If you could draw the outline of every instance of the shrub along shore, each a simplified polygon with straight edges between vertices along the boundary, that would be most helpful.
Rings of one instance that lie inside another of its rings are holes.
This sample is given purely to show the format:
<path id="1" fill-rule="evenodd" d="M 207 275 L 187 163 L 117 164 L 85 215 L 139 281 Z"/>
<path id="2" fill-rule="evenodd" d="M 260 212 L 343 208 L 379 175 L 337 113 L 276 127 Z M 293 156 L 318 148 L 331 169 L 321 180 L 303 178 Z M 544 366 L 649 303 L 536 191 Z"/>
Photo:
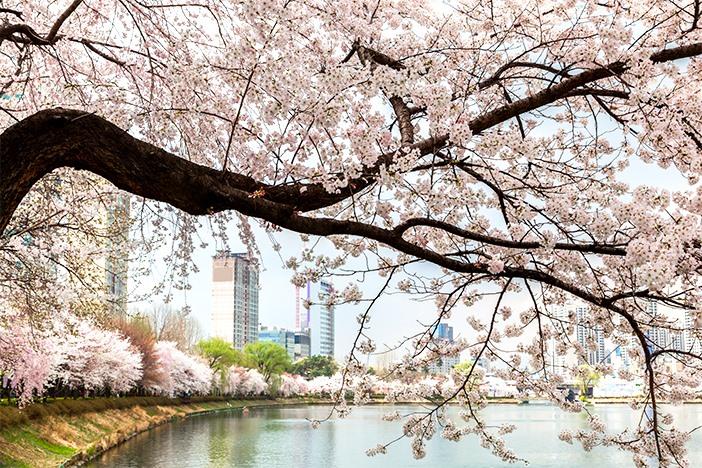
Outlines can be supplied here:
<path id="1" fill-rule="evenodd" d="M 43 404 L 30 405 L 22 410 L 9 406 L 0 406 L 0 467 L 7 468 L 42 467 L 61 467 L 76 466 L 125 441 L 139 433 L 172 420 L 206 412 L 240 409 L 244 407 L 320 403 L 319 399 L 294 398 L 282 400 L 260 399 L 232 399 L 211 397 L 178 398 L 154 397 L 102 398 L 79 400 L 58 400 Z"/>

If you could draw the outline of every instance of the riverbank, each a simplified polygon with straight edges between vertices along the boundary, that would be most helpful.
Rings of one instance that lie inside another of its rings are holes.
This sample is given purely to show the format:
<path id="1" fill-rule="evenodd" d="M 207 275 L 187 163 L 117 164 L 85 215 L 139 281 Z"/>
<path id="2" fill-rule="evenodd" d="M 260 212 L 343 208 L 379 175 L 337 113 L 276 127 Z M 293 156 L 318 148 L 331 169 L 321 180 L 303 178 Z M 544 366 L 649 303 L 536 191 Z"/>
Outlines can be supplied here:
<path id="1" fill-rule="evenodd" d="M 203 397 L 188 399 L 177 399 L 161 397 L 130 397 L 124 398 L 101 398 L 82 400 L 58 400 L 43 404 L 32 405 L 21 411 L 12 406 L 0 406 L 0 467 L 6 468 L 49 467 L 65 467 L 78 465 L 123 442 L 140 433 L 170 421 L 198 414 L 251 407 L 311 404 L 329 404 L 328 400 L 309 398 L 238 400 L 219 397 Z M 594 404 L 627 404 L 631 399 L 619 398 L 595 399 Z M 526 402 L 508 398 L 490 398 L 490 404 L 512 405 Z M 388 405 L 381 397 L 370 401 L 369 405 Z M 539 405 L 547 402 L 535 399 L 529 403 Z M 686 403 L 701 403 L 697 400 Z M 414 402 L 402 402 L 409 405 Z"/>
<path id="2" fill-rule="evenodd" d="M 170 399 L 158 397 L 141 397 L 117 399 L 99 399 L 72 401 L 57 401 L 42 405 L 33 405 L 22 412 L 10 407 L 0 407 L 0 467 L 7 468 L 46 467 L 65 467 L 78 465 L 144 431 L 173 420 L 197 414 L 257 406 L 274 406 L 318 402 L 310 399 L 264 400 L 229 400 L 220 398 Z"/>

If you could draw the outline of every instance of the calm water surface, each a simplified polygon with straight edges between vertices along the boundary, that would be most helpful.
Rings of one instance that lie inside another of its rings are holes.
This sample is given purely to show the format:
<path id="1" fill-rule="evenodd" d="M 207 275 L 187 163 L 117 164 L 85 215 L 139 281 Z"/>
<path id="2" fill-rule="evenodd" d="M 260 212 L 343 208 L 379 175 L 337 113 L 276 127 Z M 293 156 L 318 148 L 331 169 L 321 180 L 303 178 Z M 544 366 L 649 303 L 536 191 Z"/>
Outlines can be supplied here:
<path id="1" fill-rule="evenodd" d="M 161 426 L 137 436 L 117 448 L 107 452 L 87 466 L 116 468 L 177 467 L 321 467 L 349 468 L 372 467 L 383 468 L 406 467 L 508 467 L 523 466 L 503 463 L 480 446 L 474 436 L 456 443 L 437 437 L 428 442 L 427 456 L 422 460 L 413 460 L 407 438 L 389 447 L 388 454 L 369 458 L 364 453 L 366 449 L 395 438 L 401 433 L 401 423 L 380 421 L 382 415 L 394 409 L 400 410 L 401 414 L 418 409 L 416 406 L 372 406 L 354 408 L 349 418 L 332 420 L 313 430 L 305 418 L 324 418 L 328 413 L 328 407 L 318 406 L 251 409 L 247 417 L 236 411 L 197 416 Z M 632 466 L 630 456 L 613 448 L 598 448 L 589 453 L 558 440 L 558 433 L 564 429 L 587 429 L 585 414 L 567 414 L 551 405 L 492 405 L 483 411 L 483 417 L 490 424 L 515 423 L 518 430 L 506 437 L 509 446 L 530 462 L 530 467 L 593 467 L 600 468 Z M 635 424 L 641 414 L 623 405 L 600 405 L 592 409 L 614 429 L 622 429 Z M 687 405 L 671 409 L 680 428 L 689 429 L 702 424 L 702 405 Z M 691 467 L 702 466 L 702 431 L 696 431 L 689 445 Z"/>

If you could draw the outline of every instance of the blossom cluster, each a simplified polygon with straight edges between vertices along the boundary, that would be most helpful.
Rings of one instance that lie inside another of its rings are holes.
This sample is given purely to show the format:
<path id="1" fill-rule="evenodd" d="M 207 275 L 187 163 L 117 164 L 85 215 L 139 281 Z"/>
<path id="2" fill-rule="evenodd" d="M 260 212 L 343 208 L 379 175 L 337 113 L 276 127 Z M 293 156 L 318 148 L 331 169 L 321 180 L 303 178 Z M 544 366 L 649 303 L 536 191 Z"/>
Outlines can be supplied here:
<path id="1" fill-rule="evenodd" d="M 212 371 L 204 362 L 177 349 L 173 342 L 155 342 L 155 348 L 157 359 L 152 378 L 148 383 L 142 382 L 143 372 L 143 354 L 119 331 L 100 328 L 91 320 L 72 318 L 52 321 L 51 326 L 40 328 L 19 320 L 0 327 L 0 371 L 3 387 L 7 387 L 16 395 L 21 406 L 28 404 L 36 397 L 72 395 L 76 396 L 125 394 L 142 386 L 147 393 L 173 396 L 180 395 L 209 394 L 212 381 Z"/>
<path id="2" fill-rule="evenodd" d="M 189 183 L 203 181 L 179 170 L 178 194 L 135 171 L 119 170 L 116 184 L 200 214 L 230 208 L 268 220 L 261 225 L 271 237 L 283 227 L 304 231 L 302 253 L 286 262 L 298 287 L 329 274 L 400 275 L 398 290 L 433 300 L 438 321 L 464 313 L 475 339 L 437 346 L 431 324 L 406 343 L 412 351 L 392 372 L 401 380 L 434 361 L 467 352 L 474 361 L 485 359 L 507 366 L 499 375 L 525 393 L 544 395 L 567 411 L 581 410 L 581 403 L 564 401 L 562 370 L 570 373 L 578 367 L 557 362 L 567 350 L 582 360 L 596 354 L 600 339 L 616 342 L 622 358 L 643 369 L 649 401 L 688 399 L 700 384 L 702 225 L 702 92 L 702 16 L 698 1 L 463 0 L 447 6 L 413 0 L 375 2 L 310 0 L 304 2 L 256 1 L 148 2 L 88 1 L 5 0 L 0 11 L 0 69 L 13 71 L 2 83 L 1 135 L 23 128 L 39 112 L 63 120 L 62 108 L 80 112 L 61 138 L 94 117 L 118 126 L 121 144 L 133 135 L 163 176 L 190 161 L 223 176 L 208 178 L 216 197 L 190 190 Z M 92 287 L 104 272 L 91 259 L 111 256 L 106 244 L 115 242 L 146 266 L 168 237 L 175 241 L 167 256 L 173 289 L 161 281 L 153 290 L 170 300 L 170 290 L 188 290 L 188 275 L 198 270 L 192 257 L 203 225 L 212 224 L 219 244 L 227 245 L 231 215 L 219 213 L 204 220 L 135 196 L 137 241 L 119 240 L 101 220 L 115 190 L 88 170 L 115 177 L 100 158 L 115 150 L 98 135 L 71 164 L 88 171 L 61 169 L 45 175 L 25 193 L 11 185 L 2 200 L 25 197 L 0 230 L 0 300 L 31 311 L 40 321 L 54 309 L 78 303 L 94 317 L 114 299 Z M 64 344 L 60 336 L 82 336 L 89 331 L 71 325 L 64 335 L 9 322 L 0 333 L 2 376 L 25 401 L 58 385 L 90 392 L 131 389 L 139 373 L 137 354 L 116 335 L 94 333 L 91 343 Z M 445 395 L 471 407 L 481 406 L 482 394 L 465 381 L 414 381 L 396 386 L 363 377 L 361 360 L 350 356 L 341 375 L 314 383 L 282 376 L 284 394 L 326 394 L 339 401 L 338 413 L 347 411 L 340 388 L 355 387 L 354 400 L 363 403 L 378 385 L 392 398 Z M 202 364 L 166 343 L 157 345 L 159 367 L 147 387 L 162 394 L 205 391 L 206 371 Z M 622 437 L 618 446 L 640 457 L 654 454 L 660 464 L 682 456 L 681 435 L 657 420 L 653 425 Z M 264 391 L 256 372 L 233 369 L 229 375 L 231 391 L 254 395 Z M 674 323 L 647 309 L 648 300 L 690 311 L 689 324 Z M 691 342 L 683 350 L 649 342 L 664 328 L 680 334 L 685 327 Z M 367 303 L 354 280 L 327 300 L 349 304 Z M 237 213 L 240 235 L 250 253 L 257 254 L 254 223 Z M 597 424 L 579 436 L 585 447 L 616 442 Z M 308 233 L 329 233 L 336 254 L 322 256 Z M 553 311 L 575 297 L 591 304 L 579 317 Z M 511 461 L 511 453 L 475 423 L 482 444 Z M 417 456 L 426 449 L 413 427 L 427 428 L 423 419 L 406 428 Z M 366 336 L 355 351 L 370 353 L 383 347 Z M 600 374 L 612 375 L 612 365 L 588 359 Z M 449 439 L 461 435 L 457 425 L 446 423 Z M 99 351 L 108 345 L 122 355 L 119 360 Z M 618 372 L 622 378 L 642 378 L 636 369 Z M 365 312 L 358 325 L 366 333 L 370 314 Z M 20 173 L 18 186 L 33 179 Z M 569 337 L 579 331 L 583 339 L 576 343 Z M 150 268 L 137 267 L 129 279 Z"/>

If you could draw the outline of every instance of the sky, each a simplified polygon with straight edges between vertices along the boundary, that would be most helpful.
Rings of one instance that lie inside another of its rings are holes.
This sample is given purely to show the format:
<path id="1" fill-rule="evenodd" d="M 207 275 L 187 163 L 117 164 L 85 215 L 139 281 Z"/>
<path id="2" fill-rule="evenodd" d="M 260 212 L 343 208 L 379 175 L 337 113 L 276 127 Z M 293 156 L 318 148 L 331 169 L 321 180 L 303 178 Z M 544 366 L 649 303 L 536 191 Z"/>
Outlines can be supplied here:
<path id="1" fill-rule="evenodd" d="M 285 268 L 284 260 L 298 254 L 301 244 L 297 234 L 286 231 L 275 235 L 275 239 L 282 247 L 280 252 L 276 252 L 267 234 L 256 225 L 255 230 L 257 242 L 261 253 L 259 304 L 259 322 L 263 326 L 294 329 L 295 319 L 295 286 L 291 283 L 292 271 Z M 420 302 L 405 295 L 393 294 L 384 296 L 374 305 L 369 335 L 378 341 L 378 350 L 383 349 L 382 343 L 392 346 L 399 340 L 420 330 L 419 322 L 429 323 L 433 321 L 435 308 L 431 302 Z M 208 230 L 203 228 L 198 233 L 208 247 L 195 251 L 194 260 L 200 271 L 190 277 L 192 289 L 186 292 L 180 291 L 175 294 L 171 305 L 175 308 L 188 304 L 191 308 L 192 316 L 198 320 L 206 337 L 211 333 L 210 317 L 212 280 L 211 276 L 212 258 L 216 252 L 218 243 Z M 343 304 L 335 308 L 335 357 L 340 360 L 349 353 L 358 329 L 356 316 L 366 310 L 367 304 L 363 303 L 356 305 Z M 374 297 L 387 279 L 368 273 L 362 282 L 357 278 L 332 278 L 335 288 L 341 289 L 349 283 L 356 282 L 366 297 Z M 154 262 L 151 277 L 144 280 L 141 287 L 130 283 L 130 290 L 145 291 L 153 286 L 164 273 L 163 263 Z M 237 226 L 231 222 L 229 229 L 230 247 L 233 252 L 245 252 L 246 248 L 239 239 Z M 159 298 L 152 298 L 151 302 L 139 302 L 131 304 L 130 309 L 148 309 L 152 303 L 158 303 Z M 315 251 L 331 254 L 334 249 L 328 241 L 323 240 Z M 465 322 L 460 317 L 448 319 L 449 323 L 454 326 L 456 335 Z"/>
<path id="2" fill-rule="evenodd" d="M 295 288 L 291 282 L 292 271 L 285 268 L 285 259 L 299 254 L 302 244 L 297 234 L 287 231 L 275 233 L 274 240 L 282 246 L 280 252 L 275 251 L 267 233 L 252 221 L 261 256 L 259 306 L 259 323 L 264 326 L 294 329 L 295 313 Z M 369 335 L 377 342 L 379 352 L 395 345 L 398 341 L 419 331 L 422 323 L 431 323 L 435 318 L 435 308 L 432 302 L 420 302 L 417 297 L 398 293 L 384 296 L 374 305 Z M 211 334 L 210 317 L 212 280 L 211 276 L 212 258 L 221 242 L 213 237 L 208 228 L 201 228 L 197 233 L 208 246 L 195 250 L 194 261 L 200 270 L 189 278 L 192 290 L 175 292 L 171 305 L 177 308 L 187 304 L 191 307 L 192 315 L 200 323 L 204 336 Z M 687 181 L 673 169 L 664 170 L 656 166 L 633 161 L 631 166 L 622 174 L 622 180 L 634 185 L 643 184 L 671 190 L 679 190 L 687 187 Z M 349 353 L 358 330 L 356 316 L 365 310 L 367 304 L 362 304 L 337 306 L 335 313 L 335 357 L 340 360 Z M 340 277 L 332 280 L 337 289 L 341 289 L 350 282 L 356 282 L 365 297 L 374 297 L 387 279 L 369 273 L 364 279 L 359 277 Z M 468 310 L 463 306 L 446 321 L 453 326 L 455 337 L 473 338 L 474 333 L 466 321 Z M 155 261 L 151 270 L 151 276 L 145 279 L 140 287 L 130 283 L 130 291 L 144 291 L 152 287 L 164 273 L 163 264 Z M 232 222 L 227 229 L 231 250 L 245 252 L 245 247 L 240 240 L 236 223 Z M 471 312 L 484 317 L 491 312 L 492 305 L 484 301 L 475 305 Z M 322 239 L 317 246 L 316 253 L 333 254 L 334 249 L 330 242 Z M 518 310 L 520 305 L 526 305 L 529 299 L 522 297 L 508 297 L 506 303 Z M 148 309 L 151 305 L 159 302 L 159 297 L 154 297 L 149 302 L 133 303 L 130 308 Z M 372 365 L 376 362 L 374 357 L 368 360 L 367 364 Z M 430 270 L 431 266 L 426 265 L 421 267 Z"/>

